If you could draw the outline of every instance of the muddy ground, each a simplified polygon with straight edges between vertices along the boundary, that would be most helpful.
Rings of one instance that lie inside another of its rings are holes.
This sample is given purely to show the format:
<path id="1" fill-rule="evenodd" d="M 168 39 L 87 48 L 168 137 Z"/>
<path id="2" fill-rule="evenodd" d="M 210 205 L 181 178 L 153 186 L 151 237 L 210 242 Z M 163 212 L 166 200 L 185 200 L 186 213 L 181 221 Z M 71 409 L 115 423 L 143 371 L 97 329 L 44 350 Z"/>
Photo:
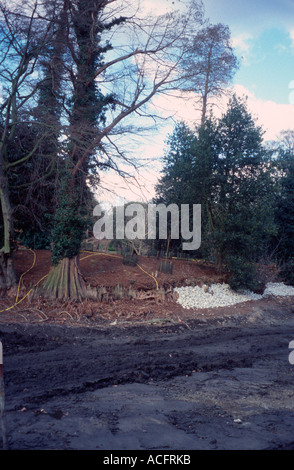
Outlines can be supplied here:
<path id="1" fill-rule="evenodd" d="M 294 318 L 293 305 L 288 301 L 269 301 L 257 307 L 253 301 L 245 316 L 241 310 L 222 319 L 202 320 L 192 319 L 183 324 L 150 324 L 130 326 L 73 326 L 18 323 L 0 325 L 0 335 L 3 345 L 7 432 L 10 449 L 126 450 L 261 449 L 294 449 L 294 366 L 289 363 L 289 342 L 294 339 Z"/>
<path id="2" fill-rule="evenodd" d="M 25 301 L 14 308 L 0 314 L 0 339 L 3 345 L 6 424 L 6 433 L 10 450 L 64 450 L 137 451 L 248 450 L 294 450 L 294 367 L 289 360 L 289 344 L 294 338 L 294 298 L 286 297 L 265 299 L 213 310 L 184 310 L 174 301 L 165 302 L 115 301 L 109 304 L 96 304 L 97 311 L 88 315 L 74 314 L 74 306 L 59 307 Z M 10 303 L 6 297 L 1 304 L 6 306 Z"/>

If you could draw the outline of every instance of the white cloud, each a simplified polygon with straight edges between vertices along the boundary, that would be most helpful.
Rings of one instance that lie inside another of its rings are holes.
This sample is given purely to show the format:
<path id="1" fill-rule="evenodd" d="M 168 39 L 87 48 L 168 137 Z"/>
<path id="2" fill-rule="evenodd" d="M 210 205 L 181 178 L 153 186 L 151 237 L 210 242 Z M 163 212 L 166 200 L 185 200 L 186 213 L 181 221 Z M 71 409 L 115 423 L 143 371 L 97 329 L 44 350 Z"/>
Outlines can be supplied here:
<path id="1" fill-rule="evenodd" d="M 247 102 L 248 110 L 256 120 L 258 125 L 262 126 L 265 133 L 264 140 L 272 140 L 276 139 L 280 132 L 285 129 L 294 128 L 294 98 L 290 101 L 291 89 L 289 89 L 289 104 L 280 104 L 270 100 L 263 100 L 255 96 L 254 93 L 241 84 L 235 84 L 232 91 L 238 96 L 247 98 Z M 175 113 L 174 119 L 183 120 L 188 124 L 199 123 L 200 114 L 196 107 L 195 95 L 191 93 L 186 100 L 167 100 L 164 96 L 158 97 L 158 103 L 161 107 L 167 109 L 166 113 Z M 218 106 L 213 107 L 213 113 L 218 119 L 226 110 L 228 100 L 228 96 L 219 101 Z M 294 80 L 292 89 L 294 93 Z"/>
<path id="2" fill-rule="evenodd" d="M 251 46 L 248 42 L 249 40 L 250 42 L 253 38 L 251 34 L 247 33 L 241 33 L 241 34 L 233 36 L 232 39 L 232 46 L 237 49 L 241 52 L 248 52 Z"/>
<path id="3" fill-rule="evenodd" d="M 264 101 L 255 97 L 254 93 L 253 93 L 241 85 L 235 85 L 234 89 L 237 95 L 242 96 L 247 96 L 248 109 L 257 120 L 257 124 L 261 125 L 265 132 L 264 139 L 267 140 L 275 140 L 282 130 L 293 128 L 294 118 L 294 104 L 279 104 L 273 101 L 269 100 Z"/>
<path id="4" fill-rule="evenodd" d="M 292 41 L 292 46 L 294 49 L 294 29 L 293 29 L 289 32 L 290 36 L 290 37 Z"/>
<path id="5" fill-rule="evenodd" d="M 253 36 L 250 34 L 245 32 L 234 36 L 232 36 L 231 43 L 233 48 L 235 49 L 237 54 L 242 56 L 242 61 L 243 65 L 249 65 L 250 61 L 250 56 L 252 44 Z"/>
<path id="6" fill-rule="evenodd" d="M 140 12 L 146 14 L 162 15 L 166 13 L 175 9 L 175 7 L 174 2 L 173 2 L 166 0 L 143 0 L 140 5 Z"/>

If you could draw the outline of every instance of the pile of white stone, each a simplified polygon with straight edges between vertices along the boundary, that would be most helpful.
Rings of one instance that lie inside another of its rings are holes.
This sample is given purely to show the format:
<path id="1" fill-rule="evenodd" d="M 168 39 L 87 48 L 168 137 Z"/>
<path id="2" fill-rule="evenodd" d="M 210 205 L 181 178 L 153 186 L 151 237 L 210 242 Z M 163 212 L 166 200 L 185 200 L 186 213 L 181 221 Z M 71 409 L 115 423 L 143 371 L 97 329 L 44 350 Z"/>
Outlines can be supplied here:
<path id="1" fill-rule="evenodd" d="M 177 302 L 185 308 L 199 308 L 201 309 L 217 307 L 229 306 L 252 300 L 259 300 L 265 297 L 272 296 L 294 296 L 294 287 L 288 286 L 282 283 L 268 283 L 262 295 L 256 294 L 250 291 L 237 292 L 232 290 L 228 284 L 212 284 L 211 286 L 195 287 L 188 286 L 186 287 L 175 288 L 174 290 L 178 295 Z"/>

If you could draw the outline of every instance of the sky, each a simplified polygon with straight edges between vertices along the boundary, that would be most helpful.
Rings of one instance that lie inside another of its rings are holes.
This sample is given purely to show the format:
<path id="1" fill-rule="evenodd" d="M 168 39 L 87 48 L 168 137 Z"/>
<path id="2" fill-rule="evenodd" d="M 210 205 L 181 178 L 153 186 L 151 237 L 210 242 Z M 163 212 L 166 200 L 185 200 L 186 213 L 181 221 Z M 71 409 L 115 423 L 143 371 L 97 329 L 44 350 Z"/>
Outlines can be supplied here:
<path id="1" fill-rule="evenodd" d="M 248 0 L 244 1 L 238 0 L 205 0 L 205 8 L 208 16 L 212 22 L 223 22 L 230 27 L 233 45 L 237 54 L 241 59 L 241 66 L 234 79 L 234 83 L 244 86 L 258 99 L 265 101 L 272 101 L 278 104 L 289 104 L 289 84 L 294 78 L 294 0 Z"/>
<path id="2" fill-rule="evenodd" d="M 247 97 L 249 110 L 256 119 L 257 124 L 262 126 L 265 133 L 264 140 L 276 140 L 281 130 L 294 129 L 294 0 L 203 0 L 205 15 L 213 23 L 223 23 L 230 27 L 232 44 L 241 65 L 234 77 L 232 85 L 237 95 Z M 160 158 L 163 156 L 167 134 L 173 131 L 173 122 L 157 133 L 155 131 L 146 142 L 143 150 L 152 160 L 152 164 L 141 169 L 137 177 L 139 184 L 134 184 L 130 181 L 125 188 L 124 182 L 113 175 L 107 177 L 104 182 L 108 188 L 112 187 L 118 189 L 112 199 L 118 201 L 120 197 L 131 200 L 148 200 L 154 196 L 154 184 L 160 175 L 159 171 L 161 167 Z M 176 118 L 191 123 L 197 119 L 193 99 L 179 104 L 178 100 L 168 100 L 162 97 L 158 97 L 156 104 L 168 113 L 176 113 Z M 142 0 L 143 9 L 158 14 L 163 13 L 181 5 L 181 0 Z M 225 111 L 225 101 L 219 111 Z"/>

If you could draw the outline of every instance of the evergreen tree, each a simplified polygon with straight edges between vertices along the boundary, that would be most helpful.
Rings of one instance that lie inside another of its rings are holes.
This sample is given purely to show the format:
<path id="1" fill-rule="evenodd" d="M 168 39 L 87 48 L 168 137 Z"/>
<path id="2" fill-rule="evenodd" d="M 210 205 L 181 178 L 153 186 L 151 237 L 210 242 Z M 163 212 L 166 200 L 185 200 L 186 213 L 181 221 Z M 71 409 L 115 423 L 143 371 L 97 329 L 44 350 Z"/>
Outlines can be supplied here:
<path id="1" fill-rule="evenodd" d="M 178 146 L 188 149 L 185 160 L 173 157 L 178 154 L 171 151 L 168 155 L 170 159 L 168 165 L 164 169 L 165 174 L 158 187 L 161 192 L 161 200 L 166 202 L 202 204 L 202 243 L 199 254 L 213 260 L 219 270 L 226 269 L 230 274 L 231 287 L 237 288 L 242 287 L 255 288 L 257 284 L 254 269 L 256 261 L 264 254 L 270 237 L 276 228 L 273 219 L 273 185 L 269 167 L 269 157 L 263 145 L 263 133 L 250 114 L 244 101 L 234 96 L 230 101 L 227 111 L 218 122 L 211 118 L 198 128 L 194 134 L 183 126 L 185 133 L 176 132 L 174 136 L 177 141 L 177 145 L 173 142 L 172 150 Z M 174 195 L 179 195 L 179 199 L 172 201 Z M 182 167 L 185 178 L 181 178 L 177 175 L 182 175 Z"/>
<path id="2" fill-rule="evenodd" d="M 257 126 L 247 109 L 246 103 L 234 96 L 230 102 L 227 112 L 219 122 L 218 130 L 221 143 L 221 152 L 219 159 L 218 169 L 220 185 L 218 195 L 218 203 L 221 208 L 221 218 L 218 224 L 220 230 L 219 247 L 219 264 L 224 260 L 230 265 L 247 261 L 256 261 L 256 257 L 262 252 L 264 240 L 273 228 L 272 219 L 272 200 L 270 175 L 268 171 L 269 160 L 263 145 L 263 133 L 261 128 Z"/>
<path id="3" fill-rule="evenodd" d="M 213 202 L 214 187 L 216 183 L 215 178 L 215 170 L 218 152 L 218 145 L 216 124 L 212 117 L 204 122 L 205 123 L 193 131 L 183 122 L 178 123 L 173 133 L 167 142 L 169 146 L 168 150 L 164 159 L 163 174 L 156 188 L 157 194 L 156 203 L 164 202 L 166 204 L 177 204 L 179 208 L 181 204 L 190 204 L 191 211 L 193 204 L 201 204 L 202 236 L 202 241 L 200 249 L 196 252 L 198 257 L 210 253 L 207 235 L 211 229 L 211 210 Z M 173 242 L 179 250 L 182 243 L 181 238 L 177 243 Z"/>
<path id="4" fill-rule="evenodd" d="M 166 204 L 173 203 L 178 204 L 185 203 L 189 203 L 191 194 L 190 192 L 191 172 L 193 167 L 196 139 L 194 134 L 184 122 L 178 122 L 172 135 L 170 135 L 167 141 L 168 150 L 163 159 L 163 167 L 162 171 L 163 175 L 156 187 L 157 195 L 157 203 L 163 202 Z"/>
<path id="5" fill-rule="evenodd" d="M 291 130 L 282 132 L 278 145 L 278 155 L 276 163 L 276 167 L 278 174 L 278 179 L 276 199 L 276 203 L 275 218 L 277 226 L 277 234 L 273 241 L 274 249 L 278 262 L 282 267 L 281 275 L 284 281 L 294 285 L 294 134 Z"/>

